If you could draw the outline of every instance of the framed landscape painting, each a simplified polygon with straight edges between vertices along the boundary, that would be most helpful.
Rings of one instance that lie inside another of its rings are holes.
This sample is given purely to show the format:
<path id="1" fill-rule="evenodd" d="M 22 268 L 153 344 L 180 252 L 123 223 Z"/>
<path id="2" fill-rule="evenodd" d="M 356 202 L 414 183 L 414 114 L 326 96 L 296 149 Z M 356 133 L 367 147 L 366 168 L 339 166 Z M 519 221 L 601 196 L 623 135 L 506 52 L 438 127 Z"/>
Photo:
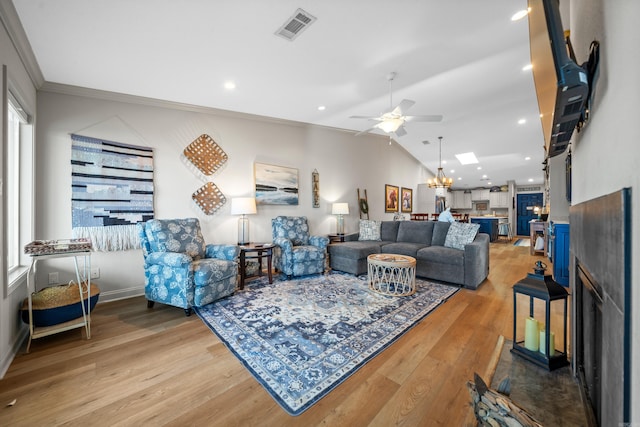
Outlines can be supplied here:
<path id="1" fill-rule="evenodd" d="M 255 162 L 254 165 L 255 187 L 255 198 L 257 204 L 288 205 L 298 205 L 299 201 L 298 189 L 299 191 L 298 169 L 260 163 Z"/>
<path id="2" fill-rule="evenodd" d="M 412 189 L 403 187 L 401 191 L 401 211 L 405 213 L 411 213 L 412 211 Z"/>
<path id="3" fill-rule="evenodd" d="M 399 187 L 387 184 L 385 186 L 385 212 L 389 213 L 392 212 L 399 212 Z"/>

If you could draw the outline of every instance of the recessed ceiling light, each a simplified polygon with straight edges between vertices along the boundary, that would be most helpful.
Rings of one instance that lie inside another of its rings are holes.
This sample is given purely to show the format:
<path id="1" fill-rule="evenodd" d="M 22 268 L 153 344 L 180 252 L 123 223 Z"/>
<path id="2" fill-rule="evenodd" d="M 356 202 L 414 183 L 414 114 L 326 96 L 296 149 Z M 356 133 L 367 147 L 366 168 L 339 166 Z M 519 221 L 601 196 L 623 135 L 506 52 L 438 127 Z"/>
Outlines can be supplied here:
<path id="1" fill-rule="evenodd" d="M 455 155 L 458 160 L 462 165 L 473 164 L 480 163 L 473 152 L 469 152 L 467 153 L 457 154 Z"/>
<path id="2" fill-rule="evenodd" d="M 455 171 L 456 170 L 452 169 L 451 168 L 450 173 L 455 173 Z"/>
<path id="3" fill-rule="evenodd" d="M 236 88 L 236 86 L 235 82 L 231 81 L 228 81 L 224 83 L 224 88 L 228 90 L 232 90 Z"/>
<path id="4" fill-rule="evenodd" d="M 535 181 L 531 178 L 527 180 L 529 181 L 527 182 L 531 182 Z"/>
<path id="5" fill-rule="evenodd" d="M 326 108 L 326 106 L 322 105 L 321 105 L 316 108 L 320 111 L 324 111 Z"/>
<path id="6" fill-rule="evenodd" d="M 460 177 L 456 178 L 459 180 L 462 180 L 462 178 Z"/>
<path id="7" fill-rule="evenodd" d="M 486 184 L 491 185 L 492 185 L 492 181 L 491 183 L 490 181 Z"/>
<path id="8" fill-rule="evenodd" d="M 522 19 L 527 16 L 530 11 L 530 8 L 527 9 L 518 11 L 511 17 L 512 22 L 513 21 L 517 21 Z"/>
<path id="9" fill-rule="evenodd" d="M 482 170 L 482 168 L 483 167 L 479 166 L 478 165 L 477 170 Z"/>
<path id="10" fill-rule="evenodd" d="M 518 124 L 520 124 L 521 125 L 526 123 L 526 119 L 523 118 L 518 120 Z"/>
<path id="11" fill-rule="evenodd" d="M 444 160 L 443 159 L 442 164 L 446 164 L 447 162 L 448 161 Z"/>
<path id="12" fill-rule="evenodd" d="M 532 157 L 528 156 L 524 158 L 526 159 L 524 160 L 528 160 L 527 161 L 532 159 L 530 158 Z"/>
<path id="13" fill-rule="evenodd" d="M 481 176 L 483 177 L 481 178 L 487 178 L 487 175 L 485 174 Z"/>
<path id="14" fill-rule="evenodd" d="M 532 69 L 533 67 L 533 66 L 531 63 L 526 65 L 522 68 L 522 71 L 528 71 Z"/>

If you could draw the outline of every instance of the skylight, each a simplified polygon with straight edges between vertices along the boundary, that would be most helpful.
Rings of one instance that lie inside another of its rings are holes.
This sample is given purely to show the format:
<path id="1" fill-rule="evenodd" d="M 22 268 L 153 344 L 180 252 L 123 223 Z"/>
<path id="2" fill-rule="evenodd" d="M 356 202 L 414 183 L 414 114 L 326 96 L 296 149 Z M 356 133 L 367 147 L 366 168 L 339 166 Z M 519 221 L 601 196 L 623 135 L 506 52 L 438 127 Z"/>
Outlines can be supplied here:
<path id="1" fill-rule="evenodd" d="M 459 162 L 463 165 L 471 164 L 475 164 L 480 163 L 473 152 L 466 152 L 468 153 L 457 154 L 455 155 Z"/>

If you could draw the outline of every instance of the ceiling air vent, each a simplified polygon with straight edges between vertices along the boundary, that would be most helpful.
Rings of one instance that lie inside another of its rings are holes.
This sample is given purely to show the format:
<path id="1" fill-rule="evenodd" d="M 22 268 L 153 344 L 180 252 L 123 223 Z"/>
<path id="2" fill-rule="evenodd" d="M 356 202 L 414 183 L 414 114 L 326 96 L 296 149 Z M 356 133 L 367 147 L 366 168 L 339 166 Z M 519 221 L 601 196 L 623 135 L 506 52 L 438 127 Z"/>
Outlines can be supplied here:
<path id="1" fill-rule="evenodd" d="M 317 18 L 313 16 L 301 9 L 297 9 L 295 13 L 277 30 L 275 34 L 291 41 L 298 37 L 308 26 L 314 22 Z"/>

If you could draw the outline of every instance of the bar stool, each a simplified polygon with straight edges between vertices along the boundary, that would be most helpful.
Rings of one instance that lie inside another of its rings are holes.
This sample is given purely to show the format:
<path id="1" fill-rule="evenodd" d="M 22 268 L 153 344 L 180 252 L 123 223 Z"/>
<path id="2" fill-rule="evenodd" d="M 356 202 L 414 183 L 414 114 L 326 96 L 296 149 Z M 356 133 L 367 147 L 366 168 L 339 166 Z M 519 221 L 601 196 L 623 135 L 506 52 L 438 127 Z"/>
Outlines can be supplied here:
<path id="1" fill-rule="evenodd" d="M 513 239 L 512 233 L 511 226 L 510 222 L 500 222 L 498 225 L 498 239 L 499 241 L 501 237 L 506 239 L 507 242 L 509 242 Z"/>

